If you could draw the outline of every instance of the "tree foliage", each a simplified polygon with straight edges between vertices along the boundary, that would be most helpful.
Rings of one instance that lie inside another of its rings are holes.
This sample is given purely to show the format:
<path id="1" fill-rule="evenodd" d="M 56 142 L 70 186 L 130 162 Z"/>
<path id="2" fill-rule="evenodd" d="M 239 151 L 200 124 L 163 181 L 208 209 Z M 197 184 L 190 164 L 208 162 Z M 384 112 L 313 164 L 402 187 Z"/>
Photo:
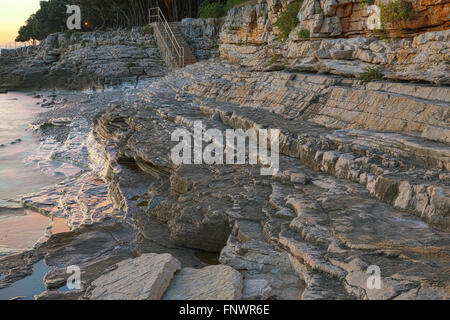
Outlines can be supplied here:
<path id="1" fill-rule="evenodd" d="M 16 41 L 23 42 L 31 40 L 43 40 L 48 34 L 67 30 L 66 22 L 69 15 L 66 12 L 69 5 L 77 5 L 81 8 L 83 31 L 110 28 L 128 28 L 134 26 L 141 26 L 149 24 L 149 17 L 148 13 L 150 8 L 158 6 L 162 8 L 166 16 L 170 20 L 176 21 L 186 17 L 197 17 L 201 0 L 48 0 L 40 2 L 40 9 L 29 17 L 25 23 L 20 29 Z"/>
<path id="2" fill-rule="evenodd" d="M 229 10 L 241 4 L 253 3 L 257 3 L 256 1 L 242 0 L 203 0 L 200 7 L 200 12 L 199 16 L 202 18 L 216 18 L 225 16 Z"/>

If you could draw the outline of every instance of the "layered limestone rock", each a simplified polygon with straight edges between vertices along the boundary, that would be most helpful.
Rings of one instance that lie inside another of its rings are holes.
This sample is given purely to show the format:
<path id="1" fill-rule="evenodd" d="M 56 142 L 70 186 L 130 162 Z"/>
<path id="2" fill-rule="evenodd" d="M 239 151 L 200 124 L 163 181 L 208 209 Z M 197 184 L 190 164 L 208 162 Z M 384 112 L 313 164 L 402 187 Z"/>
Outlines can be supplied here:
<path id="1" fill-rule="evenodd" d="M 202 60 L 217 57 L 219 54 L 219 37 L 218 35 L 221 29 L 223 23 L 223 19 L 213 18 L 197 19 L 187 18 L 176 24 L 197 59 Z"/>
<path id="2" fill-rule="evenodd" d="M 245 70 L 239 66 L 209 61 L 187 67 L 152 83 L 137 96 L 113 102 L 105 111 L 95 116 L 87 145 L 92 165 L 104 180 L 99 187 L 108 187 L 108 197 L 121 215 L 119 220 L 108 217 L 90 226 L 82 225 L 70 233 L 53 236 L 36 250 L 1 259 L 0 273 L 9 275 L 0 280 L 0 286 L 4 286 L 32 272 L 32 264 L 43 258 L 51 269 L 44 279 L 48 290 L 37 299 L 64 299 L 89 298 L 95 280 L 112 272 L 118 262 L 150 253 L 169 253 L 186 267 L 168 288 L 168 296 L 198 297 L 192 292 L 213 297 L 227 291 L 227 298 L 260 299 L 448 299 L 449 232 L 448 145 L 448 91 L 446 87 L 388 82 L 363 83 L 343 77 L 275 71 L 270 73 Z M 170 151 L 178 143 L 172 140 L 172 132 L 182 128 L 192 135 L 195 121 L 202 121 L 202 132 L 214 128 L 223 132 L 227 129 L 280 128 L 280 168 L 273 176 L 262 176 L 260 165 L 173 164 Z M 212 272 L 196 256 L 196 249 L 219 253 L 219 261 L 229 277 L 220 283 L 222 291 L 207 287 L 200 292 L 191 280 Z M 82 290 L 68 294 L 56 292 L 67 280 L 66 267 L 79 264 L 82 272 Z M 381 289 L 372 289 L 368 281 L 374 266 L 381 270 Z M 55 212 L 64 208 L 74 199 L 70 191 Z M 138 288 L 124 283 L 138 283 L 128 276 L 120 280 L 125 288 Z M 130 261 L 133 270 L 143 270 Z M 101 216 L 93 209 L 92 219 Z M 97 186 L 87 184 L 85 191 Z"/>
<path id="3" fill-rule="evenodd" d="M 50 35 L 35 48 L 23 52 L 23 49 L 19 49 L 6 56 L 0 56 L 0 86 L 8 88 L 50 88 L 81 89 L 119 83 L 125 81 L 137 82 L 141 78 L 162 76 L 167 70 L 162 61 L 153 35 L 144 28 L 134 28 L 127 31 L 98 31 L 87 33 L 59 33 Z"/>
<path id="4" fill-rule="evenodd" d="M 319 38 L 359 36 L 372 36 L 381 29 L 390 36 L 397 37 L 409 37 L 424 31 L 436 31 L 448 29 L 450 23 L 448 16 L 450 7 L 447 1 L 443 0 L 434 1 L 426 0 L 411 1 L 383 0 L 292 0 L 285 1 L 280 0 L 260 0 L 255 4 L 234 8 L 228 14 L 234 19 L 241 14 L 246 17 L 246 22 L 254 22 L 254 18 L 259 17 L 258 10 L 262 9 L 266 11 L 264 24 L 269 24 L 273 26 L 281 14 L 294 2 L 298 8 L 297 18 L 300 24 L 292 31 L 308 30 L 312 38 Z M 404 18 L 398 17 L 393 21 L 383 17 L 391 13 L 386 9 L 389 3 L 395 3 L 395 10 L 390 10 L 397 13 L 404 12 Z"/>
<path id="5" fill-rule="evenodd" d="M 244 71 L 237 66 L 208 62 L 187 67 L 158 81 L 142 93 L 142 100 L 131 106 L 113 104 L 95 121 L 93 134 L 109 162 L 108 178 L 115 193 L 132 194 L 124 175 L 129 167 L 147 179 L 149 199 L 144 214 L 134 215 L 140 234 L 151 233 L 144 221 L 154 218 L 167 224 L 171 240 L 178 245 L 210 251 L 220 251 L 220 262 L 240 271 L 243 277 L 243 297 L 250 299 L 353 299 L 448 298 L 449 205 L 448 176 L 448 141 L 428 134 L 428 126 L 443 131 L 448 127 L 448 94 L 445 87 L 379 82 L 367 84 L 335 76 L 297 74 L 282 72 L 265 73 Z M 193 133 L 194 122 L 202 120 L 204 131 L 211 128 L 220 129 L 279 128 L 281 160 L 279 172 L 272 176 L 262 176 L 258 165 L 174 165 L 170 151 L 176 144 L 170 136 L 178 128 Z M 372 290 L 367 283 L 369 266 L 378 266 L 382 273 L 382 289 Z M 402 117 L 394 104 L 406 108 Z"/>
<path id="6" fill-rule="evenodd" d="M 117 264 L 112 271 L 106 273 L 94 281 L 92 283 L 85 297 L 94 300 L 158 300 L 162 297 L 172 281 L 175 272 L 182 268 L 180 262 L 169 254 L 145 254 L 138 258 L 123 261 Z"/>
<path id="7" fill-rule="evenodd" d="M 291 73 L 277 72 L 269 74 L 240 72 L 234 73 L 231 69 L 231 75 L 226 73 L 185 86 L 185 90 L 194 94 L 269 111 L 269 115 L 256 121 L 249 118 L 249 112 L 234 108 L 226 112 L 234 112 L 231 117 L 225 116 L 223 111 L 209 105 L 202 106 L 206 113 L 218 113 L 231 124 L 241 123 L 244 127 L 250 124 L 280 127 L 284 129 L 280 144 L 281 151 L 288 155 L 301 158 L 311 168 L 360 183 L 366 187 L 372 195 L 401 209 L 410 211 L 441 229 L 448 230 L 448 210 L 447 206 L 448 188 L 445 177 L 449 167 L 448 140 L 448 90 L 444 88 L 380 83 L 360 84 L 337 77 L 297 75 Z M 428 126 L 440 131 L 438 142 L 428 134 Z M 433 97 L 442 101 L 426 99 L 427 90 L 434 91 Z M 324 131 L 321 126 L 336 129 L 346 129 L 332 132 Z M 410 96 L 396 93 L 416 91 Z M 433 105 L 429 111 L 424 112 L 428 103 Z M 403 108 L 407 108 L 404 116 L 399 116 Z M 386 183 L 390 184 L 391 188 L 380 186 Z M 360 92 L 357 85 L 362 85 Z M 419 93 L 423 89 L 423 95 Z"/>
<path id="8" fill-rule="evenodd" d="M 0 280 L 0 288 L 4 288 L 28 275 L 33 274 L 33 265 L 43 259 L 46 265 L 51 268 L 45 279 L 46 288 L 57 289 L 65 286 L 67 278 L 72 274 L 67 273 L 67 267 L 75 265 L 81 268 L 81 284 L 84 289 L 94 280 L 104 273 L 106 269 L 118 262 L 132 257 L 131 243 L 136 235 L 135 229 L 130 224 L 105 221 L 101 224 L 83 225 L 73 231 L 54 235 L 47 241 L 39 245 L 36 249 L 0 258 L 0 274 L 7 275 Z M 78 296 L 83 292 L 77 292 Z"/>
<path id="9" fill-rule="evenodd" d="M 243 283 L 241 273 L 228 266 L 220 265 L 218 266 L 211 266 L 201 269 L 183 268 L 175 277 L 171 285 L 163 297 L 164 300 L 239 300 L 242 296 Z"/>
<path id="10" fill-rule="evenodd" d="M 0 88 L 48 88 L 81 89 L 119 84 L 123 82 L 136 82 L 142 79 L 162 76 L 168 71 L 161 58 L 152 30 L 147 27 L 136 27 L 129 30 L 115 30 L 80 33 L 58 33 L 50 35 L 36 47 L 27 47 L 14 50 L 1 50 L 0 55 Z M 224 19 L 184 19 L 180 22 L 174 23 L 179 29 L 195 55 L 200 60 L 212 58 L 218 56 L 218 34 Z"/>
<path id="11" fill-rule="evenodd" d="M 375 32 L 368 37 L 362 37 L 359 32 L 342 32 L 343 28 L 339 22 L 339 17 L 345 9 L 345 4 L 340 2 L 322 1 L 322 8 L 317 1 L 304 1 L 298 14 L 299 24 L 293 29 L 286 40 L 279 40 L 274 25 L 280 14 L 284 2 L 270 1 L 268 3 L 252 4 L 230 10 L 220 33 L 220 56 L 256 70 L 263 70 L 267 71 L 284 69 L 296 71 L 338 74 L 350 77 L 359 77 L 365 67 L 378 67 L 386 78 L 397 80 L 405 80 L 422 81 L 443 84 L 449 84 L 448 54 L 449 48 L 448 12 L 445 19 L 447 27 L 437 28 L 438 32 L 431 28 L 424 34 L 408 33 L 406 38 L 390 38 Z M 347 1 L 350 7 L 360 5 L 359 1 Z M 302 30 L 308 30 L 308 36 L 304 38 L 299 36 Z M 445 6 L 447 12 L 449 6 L 443 2 L 432 7 Z M 420 25 L 420 31 L 427 31 L 427 27 Z M 315 10 L 324 13 L 310 15 Z M 366 23 L 355 21 L 354 23 L 366 25 Z M 324 21 L 315 19 L 321 16 Z M 305 16 L 315 18 L 309 20 Z M 334 19 L 337 25 L 333 27 Z"/>

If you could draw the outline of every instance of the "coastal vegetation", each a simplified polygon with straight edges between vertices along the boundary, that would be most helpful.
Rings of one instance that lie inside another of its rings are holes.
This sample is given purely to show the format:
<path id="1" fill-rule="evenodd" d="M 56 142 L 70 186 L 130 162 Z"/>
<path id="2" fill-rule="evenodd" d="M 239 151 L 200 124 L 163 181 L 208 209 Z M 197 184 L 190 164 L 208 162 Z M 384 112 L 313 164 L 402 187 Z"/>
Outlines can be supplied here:
<path id="1" fill-rule="evenodd" d="M 379 80 L 383 78 L 383 74 L 381 72 L 380 68 L 367 66 L 368 67 L 363 68 L 363 72 L 360 75 L 361 80 L 366 83 L 370 82 L 374 80 Z"/>
<path id="2" fill-rule="evenodd" d="M 310 31 L 306 29 L 301 29 L 303 30 L 298 31 L 298 37 L 301 39 L 309 39 L 310 37 Z"/>
<path id="3" fill-rule="evenodd" d="M 69 5 L 77 5 L 81 8 L 82 20 L 82 31 L 87 31 L 100 30 L 110 28 L 127 28 L 135 26 L 143 26 L 149 24 L 149 8 L 160 6 L 169 20 L 179 20 L 185 17 L 197 17 L 201 0 L 48 0 L 40 2 L 40 9 L 29 17 L 25 23 L 20 29 L 16 41 L 19 42 L 24 42 L 32 40 L 43 40 L 50 34 L 67 30 L 66 21 L 68 16 L 66 12 Z"/>
<path id="4" fill-rule="evenodd" d="M 237 6 L 244 4 L 257 3 L 257 1 L 239 0 L 227 0 L 223 1 L 219 0 L 213 1 L 215 0 L 203 0 L 200 7 L 199 14 L 200 18 L 217 18 L 225 16 L 229 10 Z"/>
<path id="5" fill-rule="evenodd" d="M 279 31 L 277 34 L 278 38 L 282 40 L 288 37 L 292 29 L 297 26 L 299 22 L 297 18 L 297 15 L 300 9 L 301 3 L 302 5 L 303 0 L 296 0 L 287 5 L 286 10 L 283 12 L 275 23 L 275 25 Z"/>
<path id="6" fill-rule="evenodd" d="M 383 25 L 390 24 L 396 25 L 404 21 L 407 21 L 412 19 L 414 15 L 414 11 L 412 5 L 412 3 L 404 0 L 397 0 L 384 4 L 380 4 L 381 12 L 381 21 Z"/>

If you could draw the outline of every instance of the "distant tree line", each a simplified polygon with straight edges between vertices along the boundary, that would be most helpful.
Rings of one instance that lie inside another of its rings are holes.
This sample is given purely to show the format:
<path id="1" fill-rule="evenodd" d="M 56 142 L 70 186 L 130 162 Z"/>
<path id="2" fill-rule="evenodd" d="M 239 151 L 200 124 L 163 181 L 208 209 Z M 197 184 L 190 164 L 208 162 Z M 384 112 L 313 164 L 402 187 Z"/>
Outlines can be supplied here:
<path id="1" fill-rule="evenodd" d="M 257 3 L 257 1 L 253 0 L 202 0 L 201 5 L 199 11 L 199 16 L 202 18 L 217 18 L 222 17 L 227 15 L 228 11 L 232 8 L 241 4 L 253 3 Z"/>
<path id="2" fill-rule="evenodd" d="M 200 5 L 202 0 L 49 0 L 40 2 L 40 9 L 29 17 L 23 26 L 19 29 L 19 33 L 16 39 L 17 42 L 22 42 L 38 40 L 43 40 L 50 34 L 67 30 L 66 23 L 68 16 L 66 12 L 69 5 L 77 5 L 81 8 L 82 18 L 82 27 L 84 31 L 88 31 L 109 28 L 126 28 L 134 26 L 142 26 L 149 23 L 148 12 L 150 8 L 158 6 L 162 8 L 166 16 L 169 20 L 176 21 L 186 17 L 198 17 Z"/>

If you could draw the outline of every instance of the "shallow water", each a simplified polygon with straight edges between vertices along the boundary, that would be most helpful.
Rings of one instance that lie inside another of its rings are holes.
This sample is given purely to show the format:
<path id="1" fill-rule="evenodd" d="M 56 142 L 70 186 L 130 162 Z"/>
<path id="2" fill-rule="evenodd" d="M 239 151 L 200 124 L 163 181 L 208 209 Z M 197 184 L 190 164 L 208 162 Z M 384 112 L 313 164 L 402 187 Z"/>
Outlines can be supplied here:
<path id="1" fill-rule="evenodd" d="M 29 124 L 32 119 L 33 115 L 43 110 L 42 108 L 36 105 L 37 100 L 22 93 L 9 93 L 7 94 L 0 94 L 0 145 L 4 145 L 0 150 L 0 201 L 7 199 L 14 199 L 21 195 L 33 192 L 58 181 L 58 178 L 45 175 L 32 164 L 23 161 L 31 152 L 39 147 L 39 142 L 37 138 L 33 136 L 29 128 Z M 17 139 L 22 141 L 14 143 Z"/>
<path id="2" fill-rule="evenodd" d="M 42 260 L 33 266 L 33 273 L 30 275 L 14 283 L 10 286 L 0 290 L 0 300 L 10 300 L 15 298 L 18 300 L 34 300 L 34 296 L 39 294 L 46 290 L 43 281 L 45 274 L 49 271 L 49 267 Z"/>
<path id="3" fill-rule="evenodd" d="M 0 215 L 0 253 L 16 252 L 26 250 L 31 248 L 40 240 L 45 236 L 45 233 L 51 222 L 51 219 L 38 213 L 27 210 L 22 210 L 25 212 L 13 212 L 9 215 Z"/>
<path id="4" fill-rule="evenodd" d="M 22 195 L 36 192 L 45 187 L 61 181 L 61 177 L 50 176 L 43 173 L 35 164 L 23 161 L 39 148 L 39 140 L 34 136 L 29 128 L 29 124 L 35 114 L 44 110 L 36 104 L 37 100 L 23 93 L 9 93 L 0 95 L 0 254 L 8 253 L 17 249 L 23 250 L 32 247 L 33 243 L 45 235 L 46 227 L 50 223 L 49 219 L 20 209 L 18 203 L 9 201 L 19 199 Z"/>

